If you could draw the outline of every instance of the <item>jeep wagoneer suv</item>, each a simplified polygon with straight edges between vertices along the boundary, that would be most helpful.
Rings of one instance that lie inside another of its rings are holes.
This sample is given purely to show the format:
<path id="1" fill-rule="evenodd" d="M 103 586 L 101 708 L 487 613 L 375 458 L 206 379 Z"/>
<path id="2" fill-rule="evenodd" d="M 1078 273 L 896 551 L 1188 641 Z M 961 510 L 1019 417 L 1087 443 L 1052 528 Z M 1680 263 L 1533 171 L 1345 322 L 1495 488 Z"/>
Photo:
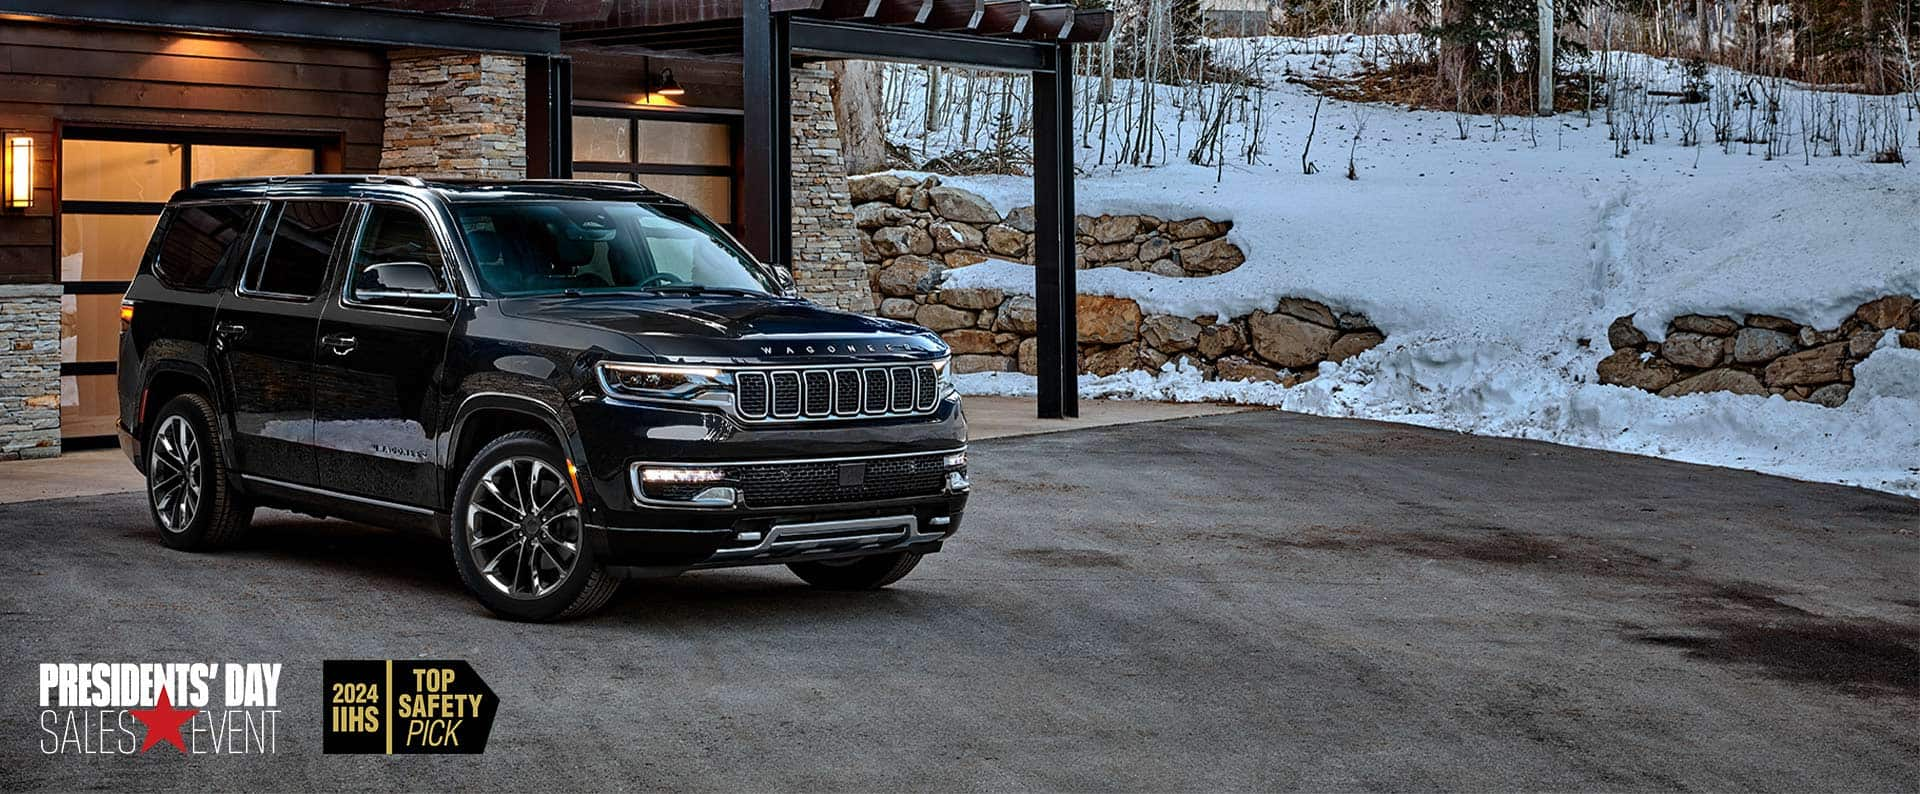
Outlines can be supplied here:
<path id="1" fill-rule="evenodd" d="M 755 262 L 726 232 L 685 204 L 632 184 L 572 181 L 458 182 L 394 177 L 318 176 L 203 182 L 173 196 L 123 304 L 119 375 L 120 445 L 147 477 L 152 516 L 168 546 L 206 550 L 235 541 L 260 506 L 443 534 L 463 582 L 484 605 L 509 618 L 543 620 L 580 615 L 605 603 L 621 579 L 716 567 L 781 563 L 817 587 L 874 589 L 899 579 L 959 528 L 967 496 L 965 424 L 941 339 L 916 326 L 825 309 L 794 297 L 790 273 Z"/>

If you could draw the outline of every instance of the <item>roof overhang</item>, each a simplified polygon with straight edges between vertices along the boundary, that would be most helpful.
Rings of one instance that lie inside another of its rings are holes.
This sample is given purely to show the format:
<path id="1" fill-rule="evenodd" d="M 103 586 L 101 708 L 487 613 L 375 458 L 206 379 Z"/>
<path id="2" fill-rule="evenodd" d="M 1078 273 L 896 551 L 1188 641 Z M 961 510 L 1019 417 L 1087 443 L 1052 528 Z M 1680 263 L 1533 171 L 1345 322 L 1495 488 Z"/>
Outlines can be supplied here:
<path id="1" fill-rule="evenodd" d="M 303 0 L 152 0 L 144 3 L 121 0 L 0 0 L 0 12 L 52 20 L 156 28 L 209 34 L 258 36 L 390 47 L 409 47 L 522 54 L 558 54 L 561 46 L 559 25 L 536 17 L 505 19 L 490 14 L 509 4 L 523 6 L 542 4 L 542 0 L 410 0 L 334 3 Z M 612 0 L 588 0 L 604 9 Z M 466 13 L 434 13 L 452 10 Z M 575 0 L 545 0 L 562 3 Z"/>

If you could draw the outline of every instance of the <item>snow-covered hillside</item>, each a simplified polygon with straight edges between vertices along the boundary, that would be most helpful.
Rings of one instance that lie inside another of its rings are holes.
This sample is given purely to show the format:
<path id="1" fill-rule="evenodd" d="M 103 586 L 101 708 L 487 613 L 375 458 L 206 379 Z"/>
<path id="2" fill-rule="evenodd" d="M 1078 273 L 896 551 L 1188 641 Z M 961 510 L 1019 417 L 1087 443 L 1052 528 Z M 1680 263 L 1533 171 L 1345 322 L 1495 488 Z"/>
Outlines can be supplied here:
<path id="1" fill-rule="evenodd" d="M 1888 294 L 1920 295 L 1920 170 L 1850 157 L 1760 156 L 1743 147 L 1682 147 L 1675 139 L 1636 147 L 1620 158 L 1604 124 L 1575 115 L 1544 119 L 1474 117 L 1463 141 L 1454 115 L 1327 100 L 1321 108 L 1314 152 L 1321 173 L 1304 176 L 1299 160 L 1318 97 L 1285 75 L 1348 68 L 1358 59 L 1269 39 L 1234 45 L 1299 51 L 1270 59 L 1262 165 L 1231 161 L 1221 169 L 1174 162 L 1150 168 L 1095 165 L 1096 147 L 1083 148 L 1077 211 L 1229 219 L 1249 262 L 1228 274 L 1182 280 L 1141 272 L 1082 272 L 1082 291 L 1136 298 L 1147 312 L 1231 315 L 1272 308 L 1282 295 L 1309 297 L 1366 313 L 1389 335 L 1387 343 L 1298 386 L 1205 382 L 1191 369 L 1082 378 L 1083 395 L 1252 402 L 1330 416 L 1354 416 L 1646 454 L 1920 495 L 1920 351 L 1897 349 L 1891 338 L 1858 369 L 1855 395 L 1841 408 L 1722 394 L 1669 398 L 1594 382 L 1610 321 L 1628 313 L 1655 339 L 1678 314 L 1772 314 L 1831 328 L 1865 300 Z M 1031 269 L 1002 262 L 949 270 L 947 284 L 1031 291 Z M 1003 210 L 1031 202 L 1031 183 L 1023 177 L 946 178 L 990 198 Z M 961 388 L 978 393 L 1026 393 L 1034 387 L 1026 375 L 964 375 Z M 1344 178 L 1348 146 L 1358 129 L 1357 181 Z M 1200 120 L 1189 117 L 1186 129 L 1165 136 L 1193 141 Z"/>

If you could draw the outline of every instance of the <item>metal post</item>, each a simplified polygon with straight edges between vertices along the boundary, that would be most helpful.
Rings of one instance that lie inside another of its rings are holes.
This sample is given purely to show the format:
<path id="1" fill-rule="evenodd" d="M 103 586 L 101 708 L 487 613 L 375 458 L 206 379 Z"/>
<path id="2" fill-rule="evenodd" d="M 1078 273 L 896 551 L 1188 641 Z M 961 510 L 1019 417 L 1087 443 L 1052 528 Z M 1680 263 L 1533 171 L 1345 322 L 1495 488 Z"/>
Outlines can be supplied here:
<path id="1" fill-rule="evenodd" d="M 790 105 L 791 55 L 787 15 L 772 13 L 770 0 L 746 0 L 743 17 L 744 157 L 742 180 L 742 216 L 740 220 L 743 240 L 753 255 L 769 264 L 791 265 Z"/>
<path id="2" fill-rule="evenodd" d="M 1038 318 L 1038 415 L 1042 418 L 1077 417 L 1077 388 L 1078 368 L 1075 266 L 1076 254 L 1073 173 L 1074 165 L 1070 126 L 1072 119 L 1072 62 L 1070 45 L 1057 47 L 1052 71 L 1033 71 L 1034 101 L 1035 289 Z"/>
<path id="3" fill-rule="evenodd" d="M 572 91 L 570 59 L 564 56 L 529 56 L 527 60 L 527 101 L 528 105 L 526 173 L 529 178 L 567 178 L 571 177 Z"/>

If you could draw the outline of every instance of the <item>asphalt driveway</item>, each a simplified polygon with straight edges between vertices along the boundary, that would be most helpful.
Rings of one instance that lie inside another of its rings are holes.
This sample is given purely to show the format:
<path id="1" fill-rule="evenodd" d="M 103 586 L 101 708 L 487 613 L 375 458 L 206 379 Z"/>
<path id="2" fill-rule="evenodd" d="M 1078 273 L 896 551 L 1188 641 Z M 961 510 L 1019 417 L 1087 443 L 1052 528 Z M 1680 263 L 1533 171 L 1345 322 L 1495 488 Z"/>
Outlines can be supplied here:
<path id="1" fill-rule="evenodd" d="M 206 557 L 167 551 L 155 541 L 137 494 L 0 504 L 0 611 L 6 662 L 0 668 L 0 786 L 140 789 L 321 788 L 1070 789 L 1602 789 L 1915 790 L 1920 775 L 1920 503 L 1888 495 L 1633 457 L 1364 422 L 1256 412 L 979 442 L 971 455 L 977 492 L 962 535 L 893 590 L 875 594 L 813 593 L 780 568 L 630 584 L 604 614 L 568 625 L 530 626 L 494 621 L 461 591 L 441 546 L 424 539 L 270 512 L 246 549 Z M 275 756 L 41 756 L 34 664 L 72 660 L 285 662 L 281 751 Z M 324 756 L 319 751 L 322 658 L 457 658 L 469 660 L 503 700 L 487 754 L 473 757 Z"/>

